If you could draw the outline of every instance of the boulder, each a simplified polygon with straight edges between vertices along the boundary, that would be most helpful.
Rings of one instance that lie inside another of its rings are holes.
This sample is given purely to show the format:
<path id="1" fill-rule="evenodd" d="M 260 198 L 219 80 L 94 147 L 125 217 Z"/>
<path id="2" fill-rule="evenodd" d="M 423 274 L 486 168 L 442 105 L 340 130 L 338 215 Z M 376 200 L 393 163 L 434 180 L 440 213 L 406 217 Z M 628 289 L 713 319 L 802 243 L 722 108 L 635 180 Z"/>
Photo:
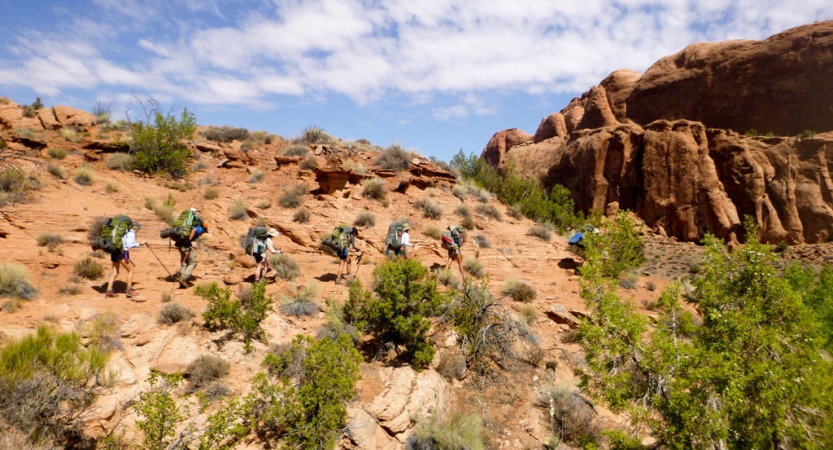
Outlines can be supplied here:
<path id="1" fill-rule="evenodd" d="M 53 108 L 56 119 L 62 127 L 77 126 L 87 130 L 97 123 L 97 117 L 91 113 L 81 110 L 66 106 L 56 106 Z"/>
<path id="2" fill-rule="evenodd" d="M 160 372 L 165 374 L 184 373 L 190 364 L 200 353 L 200 348 L 196 341 L 190 336 L 175 336 L 163 348 L 153 367 Z"/>
<path id="3" fill-rule="evenodd" d="M 554 137 L 563 137 L 567 136 L 566 123 L 563 114 L 559 113 L 554 113 L 542 120 L 533 137 L 533 142 L 538 143 Z"/>
<path id="4" fill-rule="evenodd" d="M 22 108 L 13 104 L 4 105 L 0 103 L 0 128 L 11 129 L 28 129 L 34 131 L 39 131 L 44 130 L 40 120 L 35 117 L 24 117 L 24 112 Z"/>
<path id="5" fill-rule="evenodd" d="M 545 313 L 550 319 L 559 324 L 567 325 L 571 329 L 577 329 L 581 321 L 568 311 L 564 305 L 558 304 L 554 304 L 551 308 L 545 311 Z"/>
<path id="6" fill-rule="evenodd" d="M 384 389 L 372 402 L 366 409 L 388 433 L 395 436 L 400 442 L 404 442 L 413 424 L 411 418 L 423 415 L 429 415 L 432 408 L 439 404 L 443 404 L 450 396 L 450 386 L 437 372 L 428 370 L 418 373 L 409 367 L 402 367 L 394 368 L 388 367 L 380 370 Z"/>
<path id="7" fill-rule="evenodd" d="M 502 168 L 501 164 L 505 163 L 505 156 L 507 151 L 514 146 L 518 145 L 525 142 L 532 142 L 533 136 L 517 128 L 512 128 L 495 133 L 488 143 L 482 155 L 491 165 Z"/>
<path id="8" fill-rule="evenodd" d="M 37 119 L 41 122 L 43 128 L 47 130 L 53 130 L 61 128 L 61 124 L 56 118 L 54 110 L 51 108 L 42 108 L 36 111 L 36 115 Z"/>

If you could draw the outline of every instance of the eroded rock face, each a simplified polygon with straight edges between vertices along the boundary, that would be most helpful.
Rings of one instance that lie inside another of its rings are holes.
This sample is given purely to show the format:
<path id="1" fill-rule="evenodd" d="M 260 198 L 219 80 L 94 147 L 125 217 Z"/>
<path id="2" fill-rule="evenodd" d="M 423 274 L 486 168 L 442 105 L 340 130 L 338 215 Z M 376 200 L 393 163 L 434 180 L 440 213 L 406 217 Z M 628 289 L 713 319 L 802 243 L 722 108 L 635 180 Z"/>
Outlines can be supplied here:
<path id="1" fill-rule="evenodd" d="M 504 163 L 506 151 L 510 148 L 525 142 L 529 142 L 533 140 L 533 136 L 517 128 L 514 128 L 501 131 L 493 135 L 483 152 L 482 156 L 492 165 L 500 167 L 500 164 Z"/>

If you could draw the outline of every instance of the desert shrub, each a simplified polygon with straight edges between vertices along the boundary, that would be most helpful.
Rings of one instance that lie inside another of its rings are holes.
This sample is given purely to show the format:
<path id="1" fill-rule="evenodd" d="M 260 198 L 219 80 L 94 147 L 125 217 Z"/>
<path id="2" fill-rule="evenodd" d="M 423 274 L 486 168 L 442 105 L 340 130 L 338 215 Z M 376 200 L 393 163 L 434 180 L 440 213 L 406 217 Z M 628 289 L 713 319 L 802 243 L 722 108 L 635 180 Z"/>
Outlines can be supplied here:
<path id="1" fill-rule="evenodd" d="M 502 220 L 502 215 L 495 205 L 487 204 L 478 204 L 475 206 L 475 210 L 477 213 L 485 216 L 499 221 Z"/>
<path id="2" fill-rule="evenodd" d="M 467 367 L 466 364 L 466 359 L 464 355 L 457 353 L 449 354 L 444 352 L 440 357 L 436 371 L 441 375 L 448 379 L 452 379 L 461 380 L 465 376 Z"/>
<path id="3" fill-rule="evenodd" d="M 238 199 L 232 202 L 229 208 L 229 215 L 232 220 L 243 220 L 249 218 L 246 204 L 242 200 Z"/>
<path id="4" fill-rule="evenodd" d="M 230 143 L 235 140 L 242 142 L 250 137 L 250 133 L 248 129 L 244 128 L 239 128 L 225 125 L 223 126 L 209 126 L 202 129 L 200 133 L 206 140 L 225 143 Z"/>
<path id="5" fill-rule="evenodd" d="M 318 293 L 318 287 L 315 283 L 307 286 L 301 286 L 295 285 L 291 287 L 293 294 L 289 296 L 283 296 L 280 301 L 280 311 L 284 314 L 296 317 L 305 316 L 310 316 L 318 312 L 319 308 L 314 300 Z"/>
<path id="6" fill-rule="evenodd" d="M 50 252 L 54 252 L 59 245 L 63 243 L 63 240 L 60 234 L 52 233 L 40 233 L 36 238 L 38 246 L 43 247 L 48 247 Z"/>
<path id="7" fill-rule="evenodd" d="M 9 167 L 0 172 L 0 191 L 9 193 L 22 191 L 26 189 L 26 177 L 25 173 L 15 168 Z"/>
<path id="8" fill-rule="evenodd" d="M 318 167 L 317 160 L 316 162 L 315 158 L 310 157 L 305 159 L 304 159 L 299 162 L 299 169 L 304 170 L 312 170 Z"/>
<path id="9" fill-rule="evenodd" d="M 327 322 L 318 329 L 317 336 L 318 339 L 326 338 L 336 341 L 340 335 L 344 334 L 350 337 L 354 344 L 358 342 L 359 338 L 359 333 L 353 323 L 347 321 L 344 314 L 344 308 L 343 304 L 329 297 L 325 299 L 326 308 L 324 312 Z"/>
<path id="10" fill-rule="evenodd" d="M 657 287 L 656 283 L 652 281 L 648 281 L 646 284 L 646 289 L 652 292 L 654 292 L 655 291 Z"/>
<path id="11" fill-rule="evenodd" d="M 63 127 L 58 132 L 61 137 L 67 141 L 75 143 L 79 142 L 78 132 L 73 128 L 67 127 Z"/>
<path id="12" fill-rule="evenodd" d="M 437 275 L 437 282 L 442 285 L 449 287 L 453 289 L 458 289 L 460 281 L 453 270 L 444 268 L 439 268 L 436 273 Z"/>
<path id="13" fill-rule="evenodd" d="M 257 340 L 266 343 L 266 331 L 261 327 L 261 323 L 272 309 L 272 298 L 265 295 L 266 282 L 263 280 L 252 285 L 251 298 L 245 303 L 239 300 L 232 300 L 230 288 L 220 288 L 216 282 L 197 286 L 194 292 L 208 302 L 208 306 L 202 314 L 206 326 L 210 331 L 230 330 L 232 336 L 241 335 L 247 354 L 252 351 L 252 341 Z"/>
<path id="14" fill-rule="evenodd" d="M 403 149 L 398 145 L 392 145 L 385 150 L 376 158 L 375 162 L 381 169 L 390 170 L 397 172 L 408 169 L 411 162 L 411 153 Z"/>
<path id="15" fill-rule="evenodd" d="M 163 221 L 168 224 L 172 224 L 174 219 L 175 207 L 175 201 L 170 194 L 167 199 L 163 203 L 152 202 L 151 207 L 152 211 Z"/>
<path id="16" fill-rule="evenodd" d="M 452 194 L 459 199 L 464 201 L 468 194 L 468 186 L 465 184 L 455 184 L 452 188 Z"/>
<path id="17" fill-rule="evenodd" d="M 537 295 L 536 289 L 531 285 L 528 282 L 514 278 L 508 278 L 506 281 L 502 290 L 502 293 L 512 298 L 513 300 L 526 303 L 533 301 Z"/>
<path id="18" fill-rule="evenodd" d="M 376 222 L 375 221 L 375 214 L 368 212 L 359 213 L 353 223 L 354 226 L 367 227 L 374 227 Z"/>
<path id="19" fill-rule="evenodd" d="M 108 193 L 116 193 L 120 190 L 117 184 L 108 182 L 105 187 L 105 192 Z"/>
<path id="20" fill-rule="evenodd" d="M 105 223 L 108 217 L 99 216 L 92 219 L 87 235 L 88 241 L 91 242 L 100 237 Z"/>
<path id="21" fill-rule="evenodd" d="M 537 404 L 548 413 L 551 431 L 564 442 L 578 444 L 598 443 L 601 439 L 602 426 L 597 419 L 597 414 L 592 404 L 589 400 L 580 395 L 574 387 L 562 383 L 557 385 L 549 384 L 539 389 Z"/>
<path id="22" fill-rule="evenodd" d="M 294 144 L 285 149 L 283 153 L 284 156 L 292 157 L 299 156 L 305 156 L 309 153 L 309 149 L 306 145 L 300 144 Z"/>
<path id="23" fill-rule="evenodd" d="M 192 138 L 196 125 L 196 118 L 187 108 L 183 110 L 179 119 L 171 112 L 163 114 L 156 103 L 151 100 L 146 104 L 140 103 L 145 116 L 144 120 L 133 121 L 131 132 L 131 152 L 135 157 L 135 168 L 148 173 L 156 172 L 165 173 L 177 178 L 183 176 L 186 171 L 184 164 L 190 153 L 183 140 Z"/>
<path id="24" fill-rule="evenodd" d="M 210 173 L 196 183 L 200 186 L 214 186 L 218 184 L 219 182 L 214 175 L 210 174 Z"/>
<path id="25" fill-rule="evenodd" d="M 460 222 L 460 225 L 464 227 L 467 230 L 473 230 L 476 228 L 476 224 L 473 217 L 469 216 L 470 217 L 463 217 Z"/>
<path id="26" fill-rule="evenodd" d="M 347 161 L 342 164 L 346 168 L 353 171 L 355 173 L 360 175 L 364 175 L 367 173 L 367 169 L 363 165 L 352 160 Z"/>
<path id="27" fill-rule="evenodd" d="M 194 188 L 194 186 L 188 182 L 179 182 L 169 181 L 164 183 L 165 188 L 176 190 L 181 192 L 185 192 L 190 190 Z"/>
<path id="28" fill-rule="evenodd" d="M 193 172 L 198 172 L 203 171 L 208 168 L 209 164 L 207 161 L 203 160 L 199 160 L 197 163 L 196 162 L 192 168 Z"/>
<path id="29" fill-rule="evenodd" d="M 301 271 L 300 266 L 292 257 L 287 254 L 282 253 L 275 255 L 269 255 L 268 262 L 269 266 L 276 271 L 278 277 L 287 281 L 292 281 L 301 275 Z"/>
<path id="30" fill-rule="evenodd" d="M 195 313 L 191 310 L 182 306 L 175 302 L 169 302 L 164 304 L 162 308 L 161 308 L 157 317 L 157 323 L 164 325 L 172 325 L 195 317 Z"/>
<path id="31" fill-rule="evenodd" d="M 74 274 L 82 278 L 93 280 L 100 279 L 104 274 L 104 269 L 102 265 L 95 260 L 89 257 L 88 257 L 74 263 Z"/>
<path id="32" fill-rule="evenodd" d="M 482 278 L 485 274 L 483 264 L 478 258 L 469 256 L 464 259 L 463 264 L 463 268 L 469 273 L 473 276 L 477 278 Z"/>
<path id="33" fill-rule="evenodd" d="M 77 284 L 72 284 L 59 288 L 59 293 L 63 295 L 79 295 L 82 291 L 82 287 Z"/>
<path id="34" fill-rule="evenodd" d="M 303 196 L 307 194 L 308 190 L 308 187 L 304 182 L 291 187 L 285 188 L 278 201 L 280 206 L 286 208 L 295 208 L 301 206 Z"/>
<path id="35" fill-rule="evenodd" d="M 438 227 L 431 225 L 429 225 L 422 229 L 422 234 L 423 234 L 434 239 L 440 239 L 442 234 L 442 229 L 441 231 Z"/>
<path id="36" fill-rule="evenodd" d="M 204 388 L 225 376 L 229 373 L 230 364 L 223 359 L 212 355 L 200 355 L 190 363 L 185 372 L 188 376 L 188 386 L 185 393 L 192 393 Z"/>
<path id="37" fill-rule="evenodd" d="M 103 351 L 107 352 L 118 349 L 122 349 L 123 347 L 120 341 L 120 328 L 118 318 L 115 313 L 108 311 L 97 314 L 91 318 L 83 321 L 79 324 L 79 331 L 82 336 L 88 338 L 89 344 Z"/>
<path id="38" fill-rule="evenodd" d="M 418 419 L 413 434 L 405 441 L 405 448 L 409 450 L 452 449 L 481 450 L 486 449 L 486 432 L 481 417 L 473 414 L 466 414 L 452 413 L 445 421 L 440 418 L 441 411 L 436 411 L 433 415 L 427 418 Z"/>
<path id="39" fill-rule="evenodd" d="M 520 219 L 524 216 L 523 215 L 522 211 L 518 208 L 512 205 L 508 206 L 506 211 L 507 215 L 508 215 L 514 219 Z"/>
<path id="40" fill-rule="evenodd" d="M 519 320 L 522 324 L 526 326 L 530 326 L 534 324 L 538 316 L 537 310 L 534 306 L 530 305 L 523 305 L 519 311 Z"/>
<path id="41" fill-rule="evenodd" d="M 248 180 L 249 183 L 258 183 L 264 179 L 265 175 L 264 171 L 257 169 L 255 169 L 251 171 L 250 176 Z"/>
<path id="42" fill-rule="evenodd" d="M 78 184 L 84 186 L 88 186 L 92 184 L 95 179 L 95 172 L 91 167 L 87 166 L 83 166 L 76 169 L 74 180 Z"/>
<path id="43" fill-rule="evenodd" d="M 367 198 L 378 200 L 384 200 L 387 194 L 387 190 L 384 181 L 379 178 L 371 178 L 364 181 L 364 183 L 362 195 Z"/>
<path id="44" fill-rule="evenodd" d="M 479 203 L 488 203 L 492 199 L 492 195 L 487 190 L 474 187 L 469 187 L 469 194 L 476 199 Z"/>
<path id="45" fill-rule="evenodd" d="M 540 239 L 548 243 L 551 240 L 552 234 L 549 228 L 545 226 L 541 225 L 535 225 L 528 230 L 526 234 L 528 236 L 532 236 Z"/>
<path id="46" fill-rule="evenodd" d="M 203 198 L 207 200 L 211 200 L 215 199 L 219 197 L 219 190 L 215 188 L 206 188 L 203 193 Z"/>
<path id="47" fill-rule="evenodd" d="M 260 199 L 256 205 L 257 208 L 262 209 L 267 209 L 271 208 L 272 205 L 270 201 L 265 199 Z M 258 220 L 264 219 L 263 218 L 263 217 L 259 217 Z M 259 222 L 259 225 L 266 225 L 264 224 L 260 224 Z"/>
<path id="48" fill-rule="evenodd" d="M 117 170 L 122 172 L 132 170 L 135 158 L 134 156 L 127 153 L 115 153 L 106 159 L 106 164 L 107 168 L 111 170 Z"/>
<path id="49" fill-rule="evenodd" d="M 68 174 L 66 169 L 62 165 L 49 163 L 47 166 L 47 170 L 50 174 L 56 178 L 63 180 L 67 178 Z"/>
<path id="50" fill-rule="evenodd" d="M 268 371 L 255 377 L 252 392 L 246 399 L 247 404 L 255 405 L 248 419 L 258 435 L 262 437 L 270 447 L 276 447 L 279 442 L 288 448 L 300 448 L 314 450 L 329 450 L 334 448 L 339 435 L 346 425 L 346 404 L 354 398 L 354 386 L 359 377 L 359 365 L 362 359 L 349 336 L 343 334 L 334 339 L 327 338 L 316 340 L 304 335 L 297 335 L 288 347 L 279 354 L 269 353 L 263 361 Z M 282 425 L 276 429 L 275 424 Z"/>
<path id="51" fill-rule="evenodd" d="M 389 261 L 376 267 L 373 272 L 373 291 L 365 291 L 360 281 L 355 281 L 350 285 L 348 301 L 345 305 L 344 312 L 347 319 L 376 337 L 378 341 L 398 351 L 400 345 L 404 347 L 403 359 L 409 362 L 418 370 L 427 366 L 433 358 L 436 350 L 428 339 L 428 332 L 432 323 L 425 318 L 439 314 L 448 302 L 446 294 L 437 290 L 436 282 L 428 274 L 428 270 L 417 261 L 410 259 Z"/>
<path id="52" fill-rule="evenodd" d="M 13 299 L 31 300 L 37 296 L 38 292 L 30 283 L 28 272 L 24 266 L 18 264 L 8 263 L 0 264 L 0 297 L 9 297 Z"/>
<path id="53" fill-rule="evenodd" d="M 620 211 L 612 220 L 607 223 L 606 232 L 600 234 L 586 233 L 584 243 L 585 247 L 584 256 L 586 261 L 593 261 L 593 266 L 599 269 L 599 276 L 610 278 L 617 278 L 626 271 L 637 268 L 645 262 L 644 253 L 644 245 L 642 241 L 635 220 L 625 211 Z"/>
<path id="54" fill-rule="evenodd" d="M 27 435 L 31 443 L 38 444 L 42 443 L 59 448 L 83 448 L 83 442 L 89 443 L 84 434 L 86 416 L 93 408 L 103 380 L 107 354 L 96 347 L 84 348 L 78 333 L 55 333 L 41 325 L 34 334 L 5 345 L 0 351 L 0 407 L 0 422 Z"/>
<path id="55" fill-rule="evenodd" d="M 460 216 L 464 218 L 470 217 L 472 216 L 472 212 L 471 208 L 466 205 L 458 205 L 455 209 L 455 213 Z"/>
<path id="56" fill-rule="evenodd" d="M 310 218 L 310 213 L 308 209 L 304 208 L 300 208 L 293 214 L 293 221 L 300 223 L 307 223 Z"/>
<path id="57" fill-rule="evenodd" d="M 47 151 L 47 155 L 54 159 L 58 160 L 62 160 L 67 156 L 67 152 L 65 149 L 59 148 L 49 148 Z"/>
<path id="58" fill-rule="evenodd" d="M 294 143 L 319 144 L 326 144 L 332 142 L 333 138 L 320 127 L 313 125 L 304 129 L 302 135 L 298 139 L 294 140 Z"/>
<path id="59" fill-rule="evenodd" d="M 432 219 L 437 220 L 441 218 L 443 213 L 443 208 L 440 204 L 433 200 L 429 199 L 422 199 L 415 203 L 418 208 L 422 210 L 424 217 Z"/>
<path id="60" fill-rule="evenodd" d="M 492 244 L 488 241 L 488 237 L 483 233 L 479 233 L 478 235 L 473 238 L 474 242 L 481 248 L 490 248 Z"/>
<path id="61" fill-rule="evenodd" d="M 815 136 L 815 132 L 811 130 L 805 130 L 802 132 L 798 133 L 796 137 L 800 139 L 808 138 L 809 139 L 813 138 Z"/>
<path id="62" fill-rule="evenodd" d="M 631 290 L 636 288 L 639 278 L 637 274 L 633 273 L 628 273 L 622 277 L 619 281 L 619 286 L 627 290 Z"/>

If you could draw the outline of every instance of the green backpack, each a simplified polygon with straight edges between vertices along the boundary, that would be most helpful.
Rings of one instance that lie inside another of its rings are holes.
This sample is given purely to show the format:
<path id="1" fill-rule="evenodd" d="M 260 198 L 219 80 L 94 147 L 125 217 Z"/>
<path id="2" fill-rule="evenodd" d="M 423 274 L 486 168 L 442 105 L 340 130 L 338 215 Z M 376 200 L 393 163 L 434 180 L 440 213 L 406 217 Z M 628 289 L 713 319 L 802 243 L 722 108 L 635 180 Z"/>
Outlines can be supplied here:
<path id="1" fill-rule="evenodd" d="M 102 250 L 110 254 L 119 252 L 123 250 L 123 245 L 122 238 L 132 226 L 132 221 L 130 217 L 125 215 L 117 215 L 113 217 L 106 219 L 98 239 L 94 240 L 91 246 L 93 250 Z"/>
<path id="2" fill-rule="evenodd" d="M 178 244 L 183 244 L 189 242 L 190 233 L 194 226 L 202 225 L 204 219 L 198 214 L 190 209 L 182 212 L 173 222 L 171 227 L 163 230 L 160 233 L 160 237 L 167 239 L 169 238 Z"/>
<path id="3" fill-rule="evenodd" d="M 351 228 L 345 224 L 341 224 L 336 227 L 328 238 L 323 239 L 322 243 L 326 246 L 338 251 L 343 251 L 349 244 L 348 239 L 348 235 L 347 230 Z"/>
<path id="4" fill-rule="evenodd" d="M 256 253 L 260 255 L 261 251 L 256 250 L 256 244 L 263 245 L 263 241 L 270 237 L 265 226 L 256 226 L 256 227 L 250 228 L 244 242 L 244 248 L 247 254 L 251 255 Z"/>

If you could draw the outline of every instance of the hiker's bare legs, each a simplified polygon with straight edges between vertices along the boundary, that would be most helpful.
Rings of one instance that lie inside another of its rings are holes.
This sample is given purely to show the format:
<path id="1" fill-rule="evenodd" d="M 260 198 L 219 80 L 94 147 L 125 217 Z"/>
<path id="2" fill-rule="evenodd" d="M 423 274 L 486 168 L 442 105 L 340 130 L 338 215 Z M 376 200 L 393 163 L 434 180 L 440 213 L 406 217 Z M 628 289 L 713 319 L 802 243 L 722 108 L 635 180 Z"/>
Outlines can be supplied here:
<path id="1" fill-rule="evenodd" d="M 113 289 L 113 285 L 117 276 L 119 273 L 119 268 L 121 263 L 119 261 L 115 261 L 113 262 L 112 263 L 112 271 L 111 276 L 108 282 L 105 287 L 106 292 L 107 291 L 111 291 Z"/>
<path id="2" fill-rule="evenodd" d="M 256 269 L 255 278 L 255 282 L 256 282 L 260 281 L 262 276 L 263 276 L 264 269 L 266 268 L 266 260 L 264 259 L 257 264 Z"/>
<path id="3" fill-rule="evenodd" d="M 127 279 L 127 289 L 129 292 L 132 288 L 132 281 L 134 273 L 134 271 L 130 264 L 125 263 L 121 262 L 128 274 Z"/>
<path id="4" fill-rule="evenodd" d="M 461 273 L 461 278 L 465 278 L 462 265 L 462 257 L 458 252 L 456 259 L 460 273 Z"/>

